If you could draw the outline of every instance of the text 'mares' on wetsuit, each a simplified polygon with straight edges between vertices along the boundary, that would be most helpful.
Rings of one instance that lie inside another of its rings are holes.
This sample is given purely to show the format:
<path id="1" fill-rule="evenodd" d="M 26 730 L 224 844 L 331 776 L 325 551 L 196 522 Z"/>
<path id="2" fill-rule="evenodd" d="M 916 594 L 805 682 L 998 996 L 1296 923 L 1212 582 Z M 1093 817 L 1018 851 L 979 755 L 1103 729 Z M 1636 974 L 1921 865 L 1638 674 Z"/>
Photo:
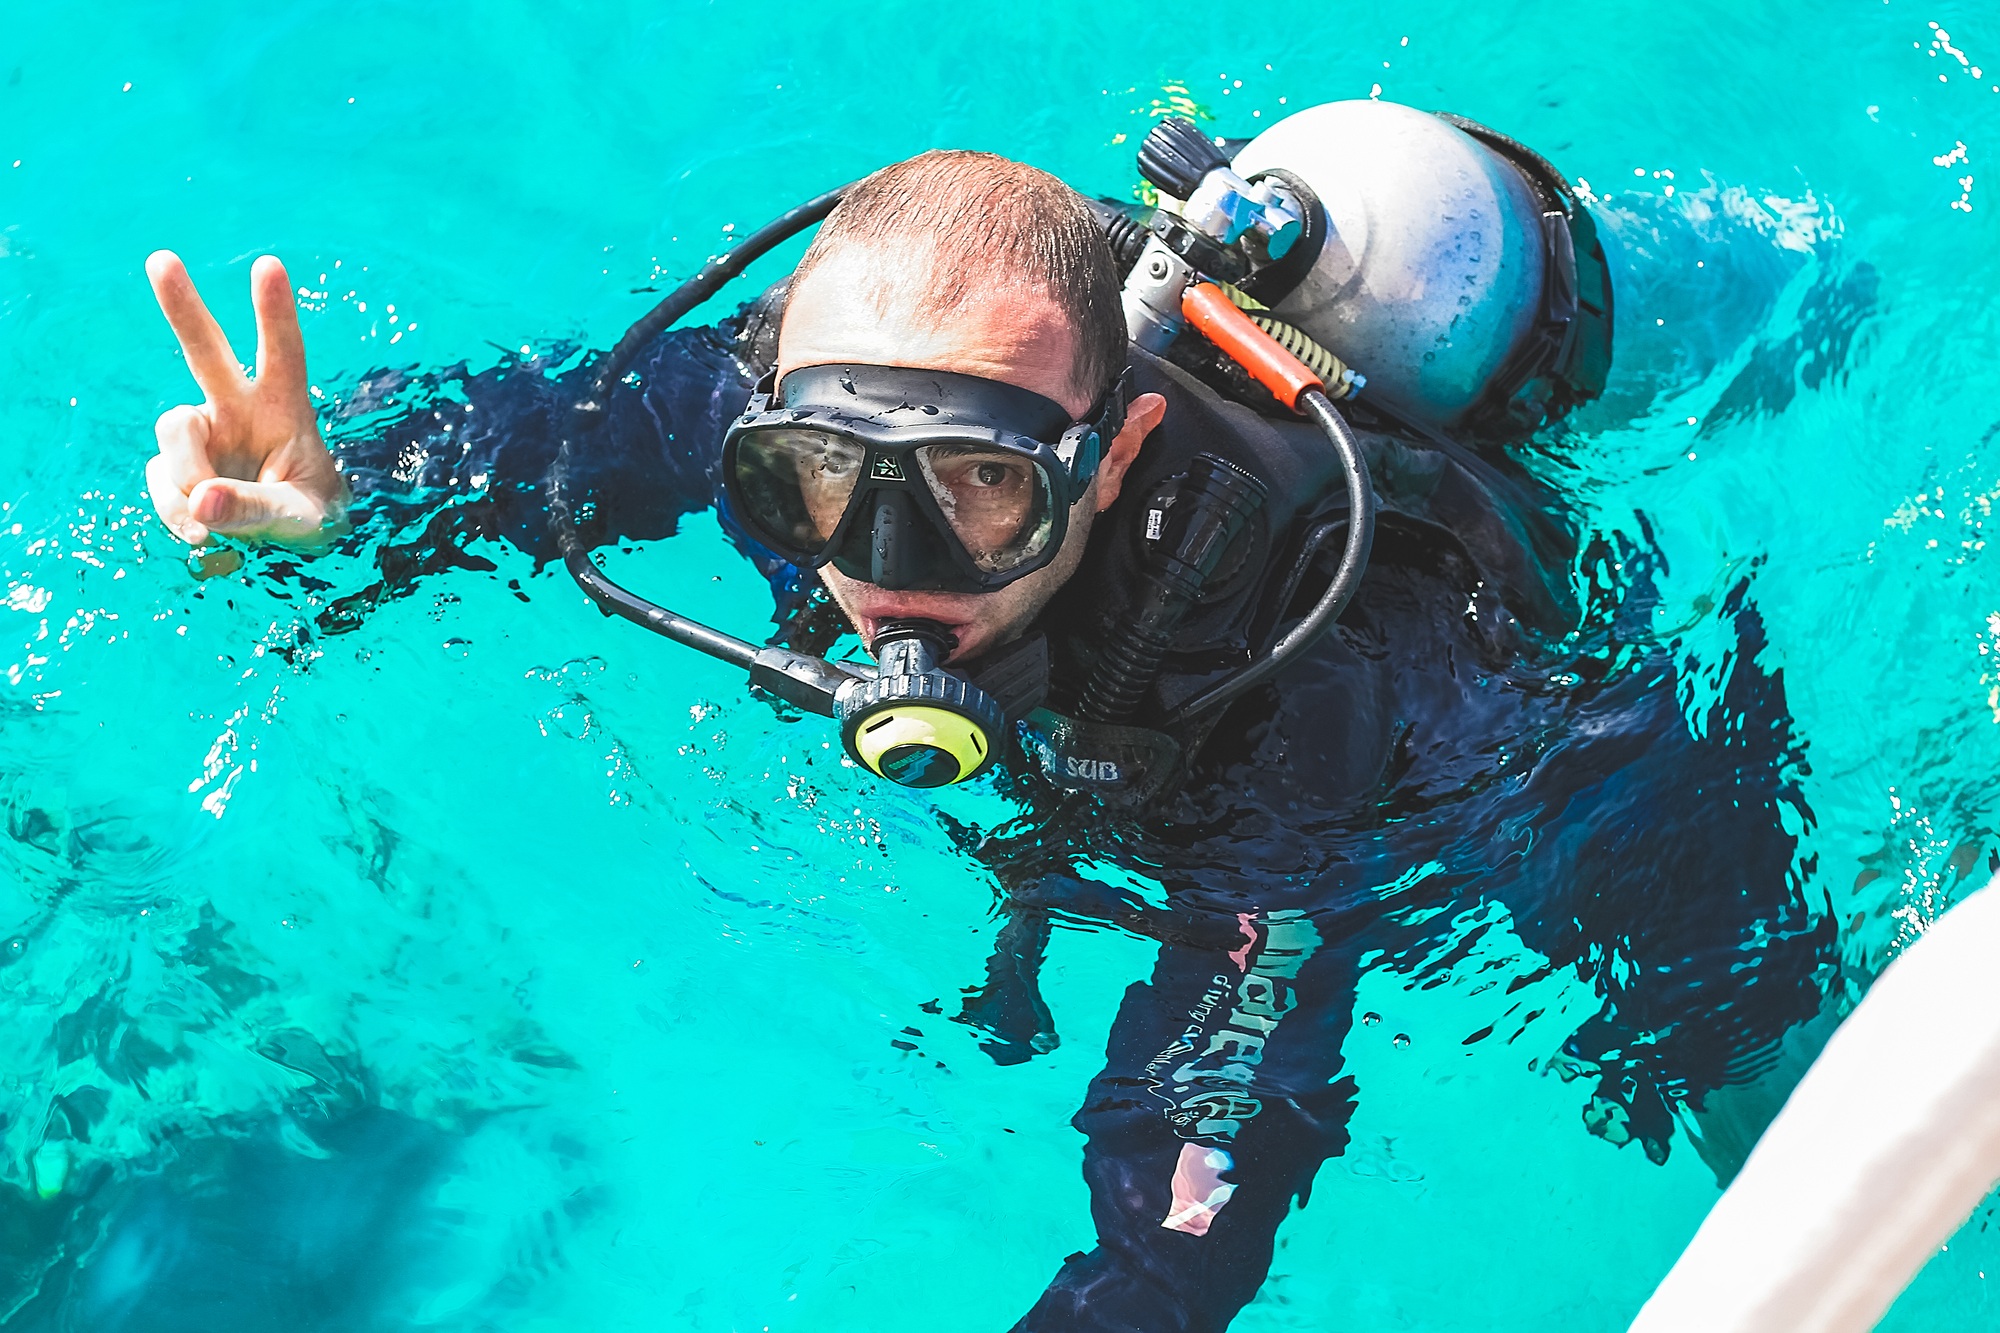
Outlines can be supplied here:
<path id="1" fill-rule="evenodd" d="M 1033 981 L 1053 913 L 1108 921 L 1160 941 L 1154 974 L 1128 991 L 1079 1115 L 1099 1246 L 1068 1260 L 1020 1329 L 1222 1329 L 1264 1280 L 1277 1227 L 1326 1159 L 1341 1152 L 1357 1088 L 1339 1060 L 1363 956 L 1406 967 L 1433 953 L 1465 910 L 1496 902 L 1549 970 L 1577 968 L 1603 1004 L 1564 1044 L 1564 1059 L 1596 1078 L 1584 1115 L 1594 1132 L 1664 1159 L 1676 1116 L 1699 1115 L 1714 1092 L 1766 1069 L 1781 1033 L 1819 1011 L 1818 967 L 1832 958 L 1832 928 L 1802 901 L 1780 807 L 1798 804 L 1795 749 L 1780 682 L 1757 667 L 1762 627 L 1740 593 L 1730 604 L 1741 648 L 1711 716 L 1689 722 L 1676 701 L 1676 664 L 1649 637 L 1651 556 L 1642 548 L 1590 555 L 1591 606 L 1572 604 L 1576 530 L 1563 499 L 1502 454 L 1380 430 L 1363 433 L 1382 513 L 1368 576 L 1335 633 L 1193 737 L 1178 781 L 1136 806 L 1101 800 L 1051 783 L 1025 738 L 1001 775 L 1031 813 L 968 847 L 1006 886 L 1005 919 L 985 986 L 964 1013 L 1002 1063 L 1050 1048 L 1052 1024 Z M 374 601 L 407 593 L 423 575 L 472 562 L 471 540 L 500 537 L 544 559 L 552 556 L 542 492 L 570 389 L 530 365 L 375 386 L 364 407 L 400 413 L 340 450 L 360 502 L 409 514 L 425 495 L 479 496 L 437 511 L 416 541 L 379 550 L 380 581 L 322 616 L 325 633 L 356 626 Z M 585 533 L 594 542 L 662 537 L 687 513 L 713 504 L 720 438 L 769 362 L 769 301 L 720 327 L 663 334 L 619 394 L 577 484 L 594 498 Z M 1283 457 L 1292 426 L 1231 403 L 1183 367 L 1139 356 L 1136 387 L 1168 397 L 1168 416 L 1086 556 L 1095 575 L 1071 584 L 1044 615 L 1052 703 L 1078 688 L 1103 625 L 1132 593 L 1133 543 L 1162 487 L 1202 450 L 1268 471 L 1288 520 L 1340 519 L 1323 477 Z M 1158 688 L 1186 690 L 1255 633 L 1269 570 L 1243 569 L 1191 625 Z M 762 554 L 790 640 L 821 643 L 838 628 L 810 578 Z M 1075 874 L 1084 859 L 1145 866 L 1168 890 L 1161 908 Z M 1290 597 L 1310 598 L 1324 572 L 1308 570 Z"/>

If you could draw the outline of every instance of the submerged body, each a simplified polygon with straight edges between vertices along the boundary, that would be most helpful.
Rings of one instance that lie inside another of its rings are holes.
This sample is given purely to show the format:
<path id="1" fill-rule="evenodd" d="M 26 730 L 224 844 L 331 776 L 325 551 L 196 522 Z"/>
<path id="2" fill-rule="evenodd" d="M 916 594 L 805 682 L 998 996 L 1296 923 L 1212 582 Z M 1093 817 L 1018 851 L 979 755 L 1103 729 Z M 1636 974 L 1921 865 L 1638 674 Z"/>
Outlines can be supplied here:
<path id="1" fill-rule="evenodd" d="M 1575 535 L 1561 498 L 1500 455 L 1373 431 L 1364 436 L 1383 514 L 1371 568 L 1339 627 L 1293 668 L 1234 703 L 1198 745 L 1179 787 L 1135 808 L 1052 786 L 1028 753 L 1009 755 L 999 778 L 1025 807 L 1016 823 L 964 841 L 1004 886 L 1000 935 L 985 985 L 963 1012 L 1002 1063 L 1029 1059 L 1057 1039 L 1034 980 L 1052 917 L 1107 921 L 1161 942 L 1154 976 L 1129 990 L 1078 1118 L 1100 1247 L 1068 1261 L 1021 1329 L 1222 1329 L 1263 1281 L 1277 1228 L 1325 1159 L 1341 1152 L 1356 1091 L 1339 1054 L 1364 966 L 1418 967 L 1444 947 L 1462 957 L 1465 913 L 1499 903 L 1524 945 L 1595 984 L 1604 1006 L 1565 1043 L 1566 1073 L 1596 1080 L 1583 1114 L 1592 1131 L 1664 1159 L 1677 1116 L 1698 1115 L 1712 1092 L 1762 1073 L 1785 1030 L 1817 1014 L 1833 930 L 1801 900 L 1782 805 L 1797 805 L 1794 746 L 1779 681 L 1755 665 L 1762 634 L 1753 608 L 1735 605 L 1742 651 L 1708 715 L 1684 717 L 1675 666 L 1651 639 L 1647 552 L 1601 552 L 1588 608 L 1571 603 Z M 503 367 L 463 381 L 397 386 L 424 406 L 340 450 L 364 534 L 371 506 L 398 513 L 440 495 L 472 496 L 437 512 L 414 544 L 380 549 L 381 582 L 325 613 L 323 630 L 356 629 L 375 600 L 411 592 L 420 577 L 478 560 L 464 549 L 473 538 L 500 538 L 551 559 L 541 480 L 553 458 L 570 390 L 533 367 Z M 585 533 L 594 542 L 667 536 L 683 514 L 712 505 L 722 433 L 765 366 L 756 315 L 745 323 L 665 334 L 641 361 L 637 387 L 615 394 L 579 482 L 596 500 Z M 1227 402 L 1174 366 L 1142 359 L 1139 387 L 1167 398 L 1166 420 L 1121 504 L 1143 505 L 1149 477 L 1194 448 L 1242 449 L 1293 429 Z M 1117 576 L 1073 583 L 1043 613 L 1058 701 L 1086 672 L 1094 627 L 1120 594 Z M 842 628 L 813 579 L 738 537 L 771 579 L 784 638 L 822 645 Z M 1085 861 L 1128 866 L 1166 888 L 1157 906 L 1077 874 Z M 1103 545 L 1126 528 L 1117 505 L 1100 520 Z M 1113 552 L 1093 546 L 1093 568 L 1117 570 Z M 1198 653 L 1175 664 L 1188 679 L 1205 669 Z"/>

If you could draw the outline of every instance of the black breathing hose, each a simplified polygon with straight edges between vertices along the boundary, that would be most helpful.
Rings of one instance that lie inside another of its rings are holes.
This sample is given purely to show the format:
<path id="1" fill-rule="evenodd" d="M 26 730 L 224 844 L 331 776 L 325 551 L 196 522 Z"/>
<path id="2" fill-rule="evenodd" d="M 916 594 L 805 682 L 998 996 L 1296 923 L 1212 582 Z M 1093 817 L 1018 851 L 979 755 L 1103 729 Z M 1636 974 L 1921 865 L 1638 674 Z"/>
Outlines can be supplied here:
<path id="1" fill-rule="evenodd" d="M 848 187 L 844 186 L 826 192 L 782 214 L 746 237 L 727 253 L 712 259 L 628 329 L 597 367 L 587 392 L 573 404 L 565 419 L 563 437 L 549 475 L 551 517 L 566 569 L 602 612 L 623 617 L 685 645 L 740 666 L 750 667 L 760 651 L 755 645 L 685 618 L 619 586 L 592 563 L 577 528 L 568 485 L 573 440 L 579 433 L 602 423 L 605 397 L 641 350 L 664 330 L 711 297 L 758 258 L 810 226 L 825 219 Z"/>
<path id="2" fill-rule="evenodd" d="M 1267 499 L 1266 487 L 1250 473 L 1205 451 L 1195 456 L 1174 498 L 1130 608 L 1115 633 L 1107 636 L 1080 699 L 1079 714 L 1088 721 L 1125 724 L 1136 714 L 1171 651 L 1176 633 L 1194 608 L 1203 590 Z"/>
<path id="3" fill-rule="evenodd" d="M 1375 522 L 1375 500 L 1361 448 L 1350 426 L 1323 392 L 1310 388 L 1299 397 L 1297 407 L 1326 433 L 1342 463 L 1350 505 L 1347 536 L 1342 556 L 1330 586 L 1308 614 L 1260 658 L 1177 708 L 1159 724 L 1168 728 L 1231 701 L 1276 672 L 1307 649 L 1331 628 L 1354 595 L 1369 557 Z"/>
<path id="4" fill-rule="evenodd" d="M 792 208 L 749 235 L 728 252 L 711 259 L 700 271 L 660 301 L 656 306 L 627 330 L 600 364 L 587 397 L 577 405 L 585 411 L 601 410 L 601 399 L 639 351 L 673 323 L 710 298 L 756 260 L 780 244 L 826 218 L 850 186 L 839 186 Z"/>

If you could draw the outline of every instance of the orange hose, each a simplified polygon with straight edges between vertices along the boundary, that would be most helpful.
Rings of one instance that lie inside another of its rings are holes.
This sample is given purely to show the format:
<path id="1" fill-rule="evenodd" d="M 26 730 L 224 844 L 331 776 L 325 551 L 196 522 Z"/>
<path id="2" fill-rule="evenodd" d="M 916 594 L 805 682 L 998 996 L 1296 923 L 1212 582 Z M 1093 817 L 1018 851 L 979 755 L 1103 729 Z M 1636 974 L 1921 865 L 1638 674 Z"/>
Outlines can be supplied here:
<path id="1" fill-rule="evenodd" d="M 1299 399 L 1307 390 L 1324 390 L 1323 380 L 1254 323 L 1213 283 L 1190 284 L 1182 296 L 1182 312 L 1187 321 L 1272 393 L 1284 405 L 1296 411 Z"/>

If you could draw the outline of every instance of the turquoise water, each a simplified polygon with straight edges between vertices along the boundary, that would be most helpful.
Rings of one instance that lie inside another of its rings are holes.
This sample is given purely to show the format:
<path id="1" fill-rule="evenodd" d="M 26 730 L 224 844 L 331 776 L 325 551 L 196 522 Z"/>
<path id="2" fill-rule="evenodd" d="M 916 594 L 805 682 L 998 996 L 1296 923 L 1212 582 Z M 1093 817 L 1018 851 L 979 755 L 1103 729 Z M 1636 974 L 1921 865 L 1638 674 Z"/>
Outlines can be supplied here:
<path id="1" fill-rule="evenodd" d="M 932 804 L 839 767 L 818 724 L 782 721 L 726 672 L 596 616 L 567 582 L 506 547 L 379 610 L 358 635 L 301 637 L 317 606 L 372 580 L 372 561 L 255 558 L 238 574 L 197 582 L 144 497 L 152 417 L 193 390 L 139 270 L 151 248 L 178 249 L 245 356 L 249 260 L 278 252 L 300 283 L 314 381 L 339 398 L 376 368 L 493 364 L 505 350 L 608 344 L 651 297 L 750 226 L 806 195 L 933 144 L 989 148 L 1045 166 L 1091 192 L 1128 192 L 1133 142 L 1154 108 L 1191 101 L 1236 135 L 1317 100 L 1370 95 L 1459 111 L 1522 137 L 1587 183 L 1618 249 L 1619 361 L 1611 393 L 1542 457 L 1603 533 L 1651 531 L 1669 562 L 1658 626 L 1697 680 L 1719 681 L 1735 644 L 1717 607 L 1747 578 L 1810 760 L 1801 871 L 1842 925 L 1844 998 L 1986 873 L 2000 841 L 2000 577 L 1985 546 L 2000 485 L 1997 238 L 1985 162 L 2000 146 L 2000 17 L 1976 5 L 1887 3 L 1346 6 L 1303 12 L 1146 8 L 491 3 L 86 5 L 11 12 L 0 27 L 0 864 L 0 1323 L 11 1329 L 1003 1329 L 1090 1234 L 1072 1113 L 1125 985 L 1150 967 L 1152 945 L 1108 931 L 1059 933 L 1043 982 L 1065 1040 L 1045 1059 L 998 1068 L 947 1015 L 984 973 L 993 886 L 941 831 Z M 1362 1088 L 1349 1152 L 1327 1164 L 1239 1329 L 1620 1329 L 1716 1197 L 1715 1175 L 1683 1139 L 1662 1166 L 1585 1132 L 1585 1090 L 1545 1066 L 1597 1000 L 1567 974 L 1534 983 L 1539 1019 L 1511 1046 L 1459 1044 L 1508 1005 L 1461 965 L 1449 982 L 1379 969 L 1364 976 L 1346 1057 Z M 753 633 L 768 595 L 704 516 L 621 565 L 695 614 Z M 1983 1209 L 1890 1316 L 1897 1330 L 1985 1326 L 2000 1249 Z M 1474 959 L 1522 975 L 1538 964 L 1488 908 Z M 1746 1137 L 1783 1092 L 1782 1080 L 1736 1097 Z M 990 791 L 940 802 L 982 825 L 1010 813 Z"/>

